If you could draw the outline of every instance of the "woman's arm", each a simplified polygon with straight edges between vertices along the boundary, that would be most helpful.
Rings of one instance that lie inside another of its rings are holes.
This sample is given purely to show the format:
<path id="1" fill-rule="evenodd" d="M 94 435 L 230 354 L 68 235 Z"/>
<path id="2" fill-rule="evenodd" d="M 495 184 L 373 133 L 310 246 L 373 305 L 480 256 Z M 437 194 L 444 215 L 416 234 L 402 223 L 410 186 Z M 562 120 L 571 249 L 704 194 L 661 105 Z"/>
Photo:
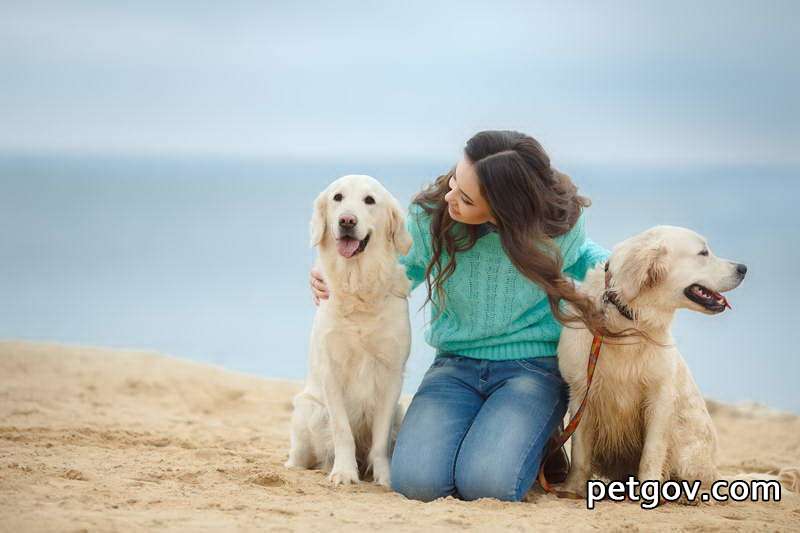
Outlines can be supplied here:
<path id="1" fill-rule="evenodd" d="M 569 276 L 579 281 L 584 281 L 587 272 L 599 263 L 606 261 L 611 254 L 611 252 L 588 238 L 586 238 L 580 249 L 578 258 L 576 262 L 564 271 Z"/>
<path id="2" fill-rule="evenodd" d="M 428 232 L 424 231 L 420 219 L 425 213 L 419 206 L 412 204 L 409 209 L 406 219 L 406 227 L 412 238 L 412 245 L 407 255 L 398 257 L 399 262 L 404 266 L 408 278 L 412 283 L 411 290 L 415 289 L 425 278 L 425 272 L 427 265 L 427 257 L 426 236 Z"/>

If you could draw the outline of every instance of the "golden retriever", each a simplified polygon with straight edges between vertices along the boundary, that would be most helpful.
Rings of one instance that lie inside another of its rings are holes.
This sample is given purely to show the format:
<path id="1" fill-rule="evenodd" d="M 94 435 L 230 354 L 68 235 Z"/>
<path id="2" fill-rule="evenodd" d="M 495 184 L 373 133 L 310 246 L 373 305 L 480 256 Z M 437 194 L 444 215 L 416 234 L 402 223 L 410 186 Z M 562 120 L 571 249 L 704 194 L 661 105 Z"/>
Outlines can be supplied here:
<path id="1" fill-rule="evenodd" d="M 585 496 L 586 481 L 595 473 L 616 481 L 634 475 L 639 481 L 677 479 L 702 481 L 703 487 L 720 478 L 717 468 L 717 435 L 703 398 L 669 330 L 676 311 L 685 308 L 708 314 L 719 314 L 730 306 L 722 293 L 733 289 L 741 283 L 747 270 L 744 265 L 717 257 L 711 252 L 705 239 L 691 230 L 670 226 L 658 226 L 626 240 L 615 247 L 607 265 L 599 265 L 589 272 L 581 288 L 599 305 L 604 305 L 609 328 L 618 331 L 634 326 L 643 331 L 659 344 L 644 342 L 641 337 L 623 340 L 624 344 L 603 344 L 583 416 L 572 442 L 572 468 L 562 489 Z M 576 411 L 586 393 L 587 363 L 592 336 L 585 328 L 564 328 L 558 349 L 560 371 L 570 388 L 570 413 Z"/>
<path id="2" fill-rule="evenodd" d="M 320 302 L 312 327 L 308 371 L 304 390 L 295 397 L 291 428 L 291 447 L 286 467 L 319 468 L 330 471 L 329 480 L 334 484 L 359 482 L 359 472 L 364 474 L 371 469 L 374 482 L 386 486 L 390 485 L 390 455 L 402 412 L 398 405 L 405 365 L 410 349 L 410 327 L 407 298 L 410 284 L 397 256 L 407 254 L 411 244 L 403 213 L 396 199 L 374 178 L 362 175 L 348 175 L 335 180 L 315 200 L 311 226 L 311 245 L 319 248 L 318 265 L 328 286 L 330 298 Z"/>

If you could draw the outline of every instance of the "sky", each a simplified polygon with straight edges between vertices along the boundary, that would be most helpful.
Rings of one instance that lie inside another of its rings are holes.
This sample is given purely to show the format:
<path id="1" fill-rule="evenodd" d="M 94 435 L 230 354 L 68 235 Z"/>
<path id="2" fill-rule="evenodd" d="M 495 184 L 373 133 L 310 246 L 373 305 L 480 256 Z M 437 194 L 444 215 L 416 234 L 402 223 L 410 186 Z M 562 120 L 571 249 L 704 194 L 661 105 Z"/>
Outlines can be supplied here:
<path id="1" fill-rule="evenodd" d="M 711 1 L 697 2 L 429 2 L 178 2 L 49 2 L 3 0 L 0 7 L 0 151 L 56 151 L 167 154 L 227 154 L 258 157 L 452 160 L 470 135 L 482 129 L 516 129 L 536 136 L 555 160 L 654 165 L 735 164 L 800 164 L 800 60 L 800 2 Z"/>

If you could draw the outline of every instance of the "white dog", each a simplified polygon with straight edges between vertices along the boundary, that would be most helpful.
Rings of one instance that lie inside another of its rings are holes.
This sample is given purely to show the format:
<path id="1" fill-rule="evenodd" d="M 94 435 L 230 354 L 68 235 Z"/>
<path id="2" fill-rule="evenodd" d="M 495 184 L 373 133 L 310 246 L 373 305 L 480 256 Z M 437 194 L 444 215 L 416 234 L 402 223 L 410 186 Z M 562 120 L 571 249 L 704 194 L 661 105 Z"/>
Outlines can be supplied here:
<path id="1" fill-rule="evenodd" d="M 410 284 L 397 257 L 408 253 L 411 243 L 399 203 L 376 179 L 362 175 L 349 175 L 336 180 L 317 197 L 311 222 L 311 246 L 319 246 L 319 265 L 328 286 L 330 297 L 320 302 L 312 328 L 308 374 L 304 390 L 295 397 L 288 467 L 330 469 L 329 480 L 335 484 L 359 482 L 359 468 L 364 473 L 371 467 L 374 481 L 387 487 L 390 483 L 389 458 L 402 412 L 398 405 L 404 368 L 410 349 L 410 327 L 407 298 Z"/>
<path id="2" fill-rule="evenodd" d="M 599 265 L 588 274 L 581 288 L 599 305 L 605 305 L 609 328 L 618 331 L 634 326 L 643 331 L 662 346 L 637 338 L 624 340 L 625 345 L 603 344 L 583 416 L 572 442 L 572 467 L 564 486 L 568 491 L 584 495 L 587 481 L 594 472 L 611 479 L 624 479 L 633 474 L 641 481 L 673 479 L 700 480 L 705 485 L 719 479 L 716 456 L 717 436 L 703 398 L 671 335 L 670 328 L 676 309 L 684 308 L 716 315 L 730 305 L 721 293 L 739 286 L 746 273 L 745 265 L 714 257 L 703 237 L 687 229 L 669 226 L 658 226 L 626 240 L 615 247 L 604 272 L 604 266 Z M 575 413 L 586 392 L 587 363 L 592 336 L 586 329 L 564 328 L 558 350 L 560 372 L 570 387 L 570 412 Z"/>

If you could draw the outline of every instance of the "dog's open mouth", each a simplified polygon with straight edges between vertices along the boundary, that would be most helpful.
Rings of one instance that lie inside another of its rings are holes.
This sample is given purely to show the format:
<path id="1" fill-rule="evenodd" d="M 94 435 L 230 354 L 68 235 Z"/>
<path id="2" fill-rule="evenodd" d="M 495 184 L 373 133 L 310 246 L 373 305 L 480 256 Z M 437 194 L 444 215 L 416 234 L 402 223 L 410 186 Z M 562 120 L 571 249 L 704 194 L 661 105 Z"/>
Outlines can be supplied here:
<path id="1" fill-rule="evenodd" d="M 337 240 L 337 250 L 340 255 L 346 258 L 351 258 L 365 250 L 370 238 L 370 233 L 362 241 L 349 236 L 344 236 L 338 239 Z"/>
<path id="2" fill-rule="evenodd" d="M 723 295 L 699 284 L 692 284 L 684 290 L 684 294 L 691 300 L 712 312 L 717 313 L 724 311 L 726 307 L 732 309 L 731 305 Z"/>

